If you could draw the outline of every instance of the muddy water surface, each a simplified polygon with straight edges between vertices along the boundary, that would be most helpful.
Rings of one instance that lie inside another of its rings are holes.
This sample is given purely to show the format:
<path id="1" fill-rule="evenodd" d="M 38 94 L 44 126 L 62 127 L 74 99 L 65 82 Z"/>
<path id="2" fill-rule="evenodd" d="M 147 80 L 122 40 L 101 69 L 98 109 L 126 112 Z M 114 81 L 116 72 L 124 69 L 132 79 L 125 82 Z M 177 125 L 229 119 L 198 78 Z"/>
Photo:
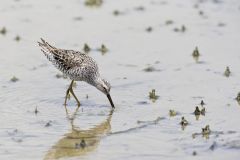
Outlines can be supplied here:
<path id="1" fill-rule="evenodd" d="M 82 0 L 74 0 L 68 1 L 62 0 L 42 1 L 20 0 L 2 0 L 0 7 L 0 30 L 5 27 L 7 33 L 1 32 L 0 39 L 0 159 L 109 159 L 114 160 L 133 159 L 239 159 L 240 155 L 240 107 L 235 99 L 240 89 L 240 56 L 239 52 L 240 4 L 238 0 L 205 0 L 201 1 L 155 0 L 148 1 L 140 0 L 106 0 L 99 6 L 86 6 Z M 113 113 L 106 97 L 95 88 L 78 81 L 75 91 L 81 102 L 81 106 L 77 111 L 75 102 L 72 97 L 65 109 L 63 105 L 65 93 L 70 80 L 55 77 L 60 72 L 51 65 L 43 55 L 36 43 L 42 37 L 57 47 L 82 50 L 85 42 L 93 49 L 88 53 L 98 62 L 102 76 L 111 82 L 112 88 L 111 92 L 116 108 Z M 196 118 L 193 113 L 197 105 L 201 108 L 200 103 L 202 99 L 205 103 L 206 113 Z M 153 102 L 149 98 L 149 93 L 154 88 L 159 98 Z M 197 61 L 192 57 L 192 53 L 197 45 L 200 55 Z M 210 125 L 211 133 L 203 136 L 201 132 L 206 125 Z M 189 123 L 184 129 L 179 124 L 183 115 Z M 104 54 L 97 50 L 103 44 L 110 50 Z M 224 71 L 228 65 L 231 72 L 229 77 L 224 76 Z M 175 110 L 178 114 L 172 117 L 169 116 L 169 110 Z"/>

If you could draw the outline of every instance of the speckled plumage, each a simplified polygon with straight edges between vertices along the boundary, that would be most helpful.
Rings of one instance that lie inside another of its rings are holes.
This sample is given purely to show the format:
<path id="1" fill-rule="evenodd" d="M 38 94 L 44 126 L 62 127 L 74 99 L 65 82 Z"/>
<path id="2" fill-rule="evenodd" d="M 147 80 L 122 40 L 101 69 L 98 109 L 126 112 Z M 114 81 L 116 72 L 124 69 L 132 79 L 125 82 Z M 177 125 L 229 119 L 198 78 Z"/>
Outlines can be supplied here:
<path id="1" fill-rule="evenodd" d="M 42 51 L 48 59 L 48 60 L 52 62 L 56 68 L 57 68 L 70 78 L 70 79 L 78 81 L 85 81 L 91 84 L 92 84 L 95 78 L 99 77 L 99 74 L 98 67 L 95 61 L 89 56 L 85 54 L 78 51 L 71 50 L 59 49 L 51 45 L 42 39 L 42 43 L 39 42 L 39 47 L 40 45 L 42 47 Z"/>
<path id="2" fill-rule="evenodd" d="M 109 97 L 110 97 L 110 94 L 109 94 L 111 86 L 110 85 L 107 81 L 101 78 L 99 72 L 97 64 L 94 59 L 87 55 L 78 51 L 62 49 L 59 49 L 51 45 L 47 42 L 45 40 L 41 39 L 42 42 L 38 42 L 38 43 L 41 48 L 41 50 L 45 55 L 48 59 L 48 60 L 52 62 L 54 66 L 60 70 L 62 72 L 71 79 L 77 81 L 84 81 L 94 86 Z M 114 107 L 113 103 L 111 101 L 111 105 Z"/>

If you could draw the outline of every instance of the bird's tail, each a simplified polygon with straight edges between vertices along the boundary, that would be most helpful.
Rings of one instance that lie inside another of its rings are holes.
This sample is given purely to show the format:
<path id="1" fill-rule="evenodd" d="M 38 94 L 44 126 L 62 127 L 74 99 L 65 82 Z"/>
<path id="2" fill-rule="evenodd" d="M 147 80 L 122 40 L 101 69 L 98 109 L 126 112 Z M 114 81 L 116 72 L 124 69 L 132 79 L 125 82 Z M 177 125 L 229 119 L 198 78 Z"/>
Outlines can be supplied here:
<path id="1" fill-rule="evenodd" d="M 48 60 L 54 63 L 55 62 L 54 58 L 54 54 L 57 49 L 57 48 L 51 45 L 43 39 L 41 37 L 41 42 L 38 42 L 38 44 L 41 48 L 41 50 L 47 58 Z"/>
<path id="2" fill-rule="evenodd" d="M 53 51 L 57 49 L 57 48 L 51 45 L 43 39 L 41 37 L 41 42 L 38 42 L 38 44 L 41 48 L 41 50 L 46 56 L 52 53 L 50 52 Z"/>

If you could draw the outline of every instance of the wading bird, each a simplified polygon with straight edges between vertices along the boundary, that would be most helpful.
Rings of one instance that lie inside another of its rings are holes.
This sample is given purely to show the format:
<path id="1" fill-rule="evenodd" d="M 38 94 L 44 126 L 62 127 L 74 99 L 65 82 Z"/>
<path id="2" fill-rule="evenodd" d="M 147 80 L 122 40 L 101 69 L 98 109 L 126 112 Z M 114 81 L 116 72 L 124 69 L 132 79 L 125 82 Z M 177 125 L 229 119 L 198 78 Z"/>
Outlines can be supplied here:
<path id="1" fill-rule="evenodd" d="M 99 90 L 106 95 L 111 104 L 112 108 L 114 108 L 114 104 L 111 98 L 110 93 L 111 86 L 110 86 L 109 82 L 100 77 L 99 70 L 97 64 L 94 59 L 87 55 L 78 51 L 62 49 L 57 48 L 51 45 L 47 42 L 41 38 L 41 42 L 37 42 L 41 48 L 42 53 L 43 52 L 48 59 L 48 60 L 52 62 L 54 66 L 60 70 L 61 72 L 72 80 L 68 89 L 67 90 L 64 103 L 66 106 L 67 98 L 69 92 L 71 93 L 77 102 L 79 108 L 80 102 L 74 93 L 72 88 L 74 80 L 75 81 L 84 81 L 91 85 L 96 87 Z"/>

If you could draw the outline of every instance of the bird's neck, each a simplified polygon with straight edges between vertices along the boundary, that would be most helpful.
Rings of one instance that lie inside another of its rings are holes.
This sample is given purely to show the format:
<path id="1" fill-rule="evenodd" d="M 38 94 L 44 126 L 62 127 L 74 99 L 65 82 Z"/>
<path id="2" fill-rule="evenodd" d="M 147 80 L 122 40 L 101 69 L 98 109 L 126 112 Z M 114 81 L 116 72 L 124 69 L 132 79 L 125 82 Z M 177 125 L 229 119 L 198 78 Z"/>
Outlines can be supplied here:
<path id="1" fill-rule="evenodd" d="M 97 77 L 95 78 L 88 83 L 98 88 L 98 85 L 102 83 L 103 82 L 101 77 Z"/>

